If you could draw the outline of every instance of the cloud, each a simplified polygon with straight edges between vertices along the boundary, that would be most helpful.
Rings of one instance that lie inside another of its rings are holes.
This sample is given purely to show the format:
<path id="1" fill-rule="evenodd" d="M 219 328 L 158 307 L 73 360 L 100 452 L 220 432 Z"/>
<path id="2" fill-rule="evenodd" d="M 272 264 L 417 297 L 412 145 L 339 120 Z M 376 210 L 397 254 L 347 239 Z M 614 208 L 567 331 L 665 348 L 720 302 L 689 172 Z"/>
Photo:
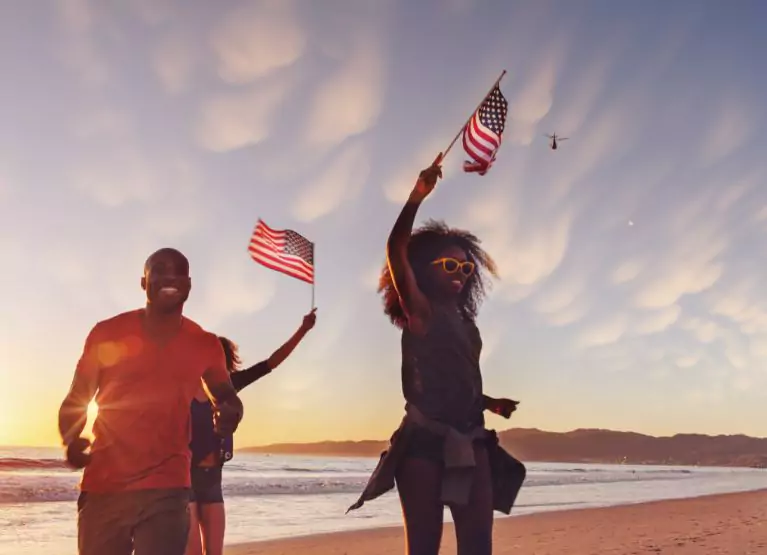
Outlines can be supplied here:
<path id="1" fill-rule="evenodd" d="M 154 190 L 161 185 L 144 154 L 134 146 L 127 144 L 120 147 L 116 147 L 103 153 L 98 160 L 79 167 L 74 177 L 75 188 L 86 194 L 104 206 L 113 207 L 135 200 L 146 201 L 150 200 Z"/>
<path id="2" fill-rule="evenodd" d="M 260 143 L 268 137 L 271 123 L 277 107 L 287 93 L 290 83 L 282 78 L 241 92 L 218 96 L 206 102 L 203 106 L 195 128 L 196 139 L 203 148 L 216 152 L 225 152 Z"/>
<path id="3" fill-rule="evenodd" d="M 709 343 L 715 340 L 721 333 L 721 329 L 719 325 L 710 320 L 699 318 L 687 318 L 680 321 L 680 327 L 688 331 L 699 341 L 703 343 Z"/>
<path id="4" fill-rule="evenodd" d="M 205 327 L 209 329 L 220 327 L 227 318 L 252 314 L 257 312 L 268 306 L 276 291 L 276 275 L 253 263 L 243 248 L 241 251 L 230 251 L 217 257 L 210 267 L 205 279 L 206 284 L 201 295 L 203 304 L 199 321 L 205 323 Z"/>
<path id="5" fill-rule="evenodd" d="M 709 165 L 727 156 L 732 153 L 744 144 L 750 135 L 753 121 L 753 114 L 742 99 L 735 100 L 730 98 L 723 103 L 717 116 L 712 122 L 708 131 L 704 136 L 701 155 L 705 164 Z"/>
<path id="6" fill-rule="evenodd" d="M 643 263 L 637 259 L 629 260 L 622 263 L 615 269 L 611 276 L 611 279 L 614 284 L 618 285 L 631 282 L 638 277 L 643 268 Z"/>
<path id="7" fill-rule="evenodd" d="M 533 71 L 524 77 L 522 89 L 509 96 L 509 109 L 507 125 L 504 135 L 504 139 L 512 144 L 527 146 L 531 144 L 536 136 L 538 123 L 549 114 L 554 103 L 554 93 L 556 86 L 557 76 L 564 62 L 567 53 L 565 36 L 559 36 L 547 42 L 547 46 L 533 66 Z"/>
<path id="8" fill-rule="evenodd" d="M 370 161 L 369 150 L 364 142 L 358 141 L 345 147 L 341 152 L 326 168 L 317 180 L 296 196 L 292 211 L 295 218 L 304 222 L 309 222 L 328 215 L 346 203 L 356 198 L 363 184 L 367 181 L 370 171 Z"/>
<path id="9" fill-rule="evenodd" d="M 689 202 L 675 211 L 667 232 L 666 242 L 668 246 L 653 264 L 654 270 L 652 277 L 644 283 L 637 293 L 635 300 L 637 306 L 648 308 L 663 308 L 674 304 L 685 295 L 700 293 L 712 287 L 723 274 L 724 264 L 718 259 L 726 249 L 728 242 L 723 226 L 722 218 L 705 217 L 710 202 Z"/>
<path id="10" fill-rule="evenodd" d="M 436 134 L 414 149 L 415 154 L 401 164 L 397 165 L 398 169 L 384 181 L 383 189 L 386 199 L 395 204 L 401 205 L 405 203 L 417 180 L 420 171 L 429 166 L 439 152 L 445 149 L 445 135 Z M 434 193 L 438 193 L 439 189 L 444 188 L 454 173 L 449 169 L 453 167 L 447 164 L 451 162 L 455 162 L 456 156 L 447 159 L 443 169 L 443 178 L 439 182 Z"/>
<path id="11" fill-rule="evenodd" d="M 575 134 L 591 114 L 608 81 L 609 70 L 614 64 L 621 49 L 618 45 L 612 44 L 608 47 L 601 49 L 599 55 L 580 75 L 578 79 L 568 91 L 566 104 L 562 108 L 561 112 L 557 111 L 557 129 L 551 129 L 566 136 Z"/>
<path id="12" fill-rule="evenodd" d="M 381 270 L 385 262 L 385 258 L 381 258 L 371 263 L 360 277 L 361 283 L 366 291 L 370 291 L 377 292 Z"/>
<path id="13" fill-rule="evenodd" d="M 535 312 L 541 315 L 544 321 L 551 326 L 557 327 L 570 325 L 579 321 L 585 317 L 589 310 L 586 273 L 573 268 L 562 268 L 552 277 L 541 281 L 541 285 L 535 288 L 534 296 L 530 299 L 528 303 Z"/>
<path id="14" fill-rule="evenodd" d="M 57 55 L 61 57 L 64 63 L 79 74 L 85 84 L 91 86 L 101 86 L 105 84 L 110 76 L 109 65 L 94 40 L 92 31 L 96 24 L 97 16 L 93 4 L 88 0 L 56 0 L 56 7 L 65 32 L 65 41 L 63 47 L 57 51 Z M 98 25 L 107 25 L 103 17 L 99 17 Z"/>
<path id="15" fill-rule="evenodd" d="M 639 321 L 634 328 L 635 332 L 642 335 L 646 335 L 658 333 L 664 331 L 677 321 L 681 313 L 681 307 L 677 305 L 673 305 L 657 311 L 641 316 Z"/>
<path id="16" fill-rule="evenodd" d="M 561 276 L 555 285 L 549 286 L 538 292 L 531 302 L 535 311 L 543 315 L 545 320 L 552 326 L 565 326 L 579 321 L 587 314 L 589 306 L 585 299 L 586 279 L 582 276 L 574 276 L 571 272 Z"/>
<path id="17" fill-rule="evenodd" d="M 218 74 L 224 81 L 235 84 L 251 82 L 276 70 L 293 64 L 302 56 L 307 44 L 307 37 L 299 22 L 297 4 L 292 0 L 247 0 L 238 7 L 228 12 L 215 27 L 210 36 L 210 43 L 218 59 Z"/>
<path id="18" fill-rule="evenodd" d="M 178 0 L 130 0 L 127 5 L 140 20 L 149 25 L 154 26 L 160 25 L 166 23 L 179 15 L 178 11 L 181 6 L 177 5 Z"/>
<path id="19" fill-rule="evenodd" d="M 607 316 L 607 317 L 601 321 L 585 327 L 578 336 L 577 343 L 580 347 L 585 348 L 609 345 L 616 343 L 622 338 L 627 329 L 627 319 L 624 314 L 618 313 Z"/>
<path id="20" fill-rule="evenodd" d="M 722 274 L 723 268 L 720 264 L 708 264 L 698 268 L 679 265 L 675 267 L 670 267 L 663 271 L 639 292 L 636 298 L 637 306 L 648 308 L 661 308 L 670 306 L 686 295 L 703 292 L 714 284 Z"/>
<path id="21" fill-rule="evenodd" d="M 699 357 L 692 355 L 687 355 L 676 358 L 675 363 L 677 367 L 685 369 L 694 367 L 699 361 Z"/>
<path id="22" fill-rule="evenodd" d="M 165 37 L 152 55 L 152 66 L 154 71 L 163 87 L 169 94 L 174 95 L 181 93 L 186 89 L 195 64 L 194 54 L 186 39 L 180 34 L 172 34 Z"/>
<path id="23" fill-rule="evenodd" d="M 564 258 L 569 242 L 569 234 L 574 214 L 568 209 L 563 209 L 543 219 L 536 228 L 518 228 L 513 237 L 503 239 L 495 234 L 484 241 L 489 245 L 494 245 L 492 250 L 498 263 L 499 273 L 504 280 L 525 285 L 531 285 L 549 276 L 557 269 Z"/>
<path id="24" fill-rule="evenodd" d="M 545 316 L 545 320 L 552 326 L 566 326 L 577 322 L 583 319 L 588 313 L 590 307 L 582 296 L 564 308 L 555 312 L 550 313 Z"/>
<path id="25" fill-rule="evenodd" d="M 330 75 L 317 91 L 311 104 L 306 132 L 307 142 L 316 145 L 335 145 L 350 137 L 363 133 L 375 125 L 381 113 L 384 87 L 384 77 L 382 51 L 374 36 L 366 33 L 360 33 L 346 60 L 336 72 Z"/>
<path id="26" fill-rule="evenodd" d="M 125 138 L 134 131 L 134 127 L 132 119 L 125 113 L 109 107 L 104 107 L 99 109 L 95 109 L 78 117 L 74 125 L 73 133 L 77 138 L 82 139 Z"/>

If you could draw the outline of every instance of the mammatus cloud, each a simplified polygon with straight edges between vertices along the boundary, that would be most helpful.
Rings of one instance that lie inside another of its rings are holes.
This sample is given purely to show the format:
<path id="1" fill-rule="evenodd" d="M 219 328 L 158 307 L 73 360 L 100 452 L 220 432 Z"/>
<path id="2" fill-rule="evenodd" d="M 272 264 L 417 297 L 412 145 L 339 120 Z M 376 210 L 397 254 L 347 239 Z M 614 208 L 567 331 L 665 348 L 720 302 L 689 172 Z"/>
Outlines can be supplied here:
<path id="1" fill-rule="evenodd" d="M 210 42 L 218 61 L 218 74 L 224 81 L 235 84 L 249 83 L 275 70 L 291 65 L 299 59 L 305 50 L 307 39 L 299 21 L 297 5 L 293 0 L 246 0 L 237 7 L 228 12 L 215 27 L 210 36 Z"/>
<path id="2" fill-rule="evenodd" d="M 206 102 L 203 106 L 195 130 L 196 139 L 203 148 L 216 152 L 225 152 L 257 144 L 265 140 L 269 135 L 271 123 L 275 116 L 276 108 L 283 99 L 289 88 L 289 82 L 283 78 L 253 87 L 244 91 L 218 96 Z"/>
<path id="3" fill-rule="evenodd" d="M 677 305 L 671 305 L 671 306 L 646 314 L 641 315 L 639 321 L 634 328 L 635 332 L 642 335 L 652 334 L 662 332 L 667 329 L 678 320 L 681 313 L 681 307 Z"/>
<path id="4" fill-rule="evenodd" d="M 643 268 L 643 264 L 639 260 L 633 259 L 622 263 L 616 268 L 612 274 L 611 279 L 614 284 L 619 285 L 633 281 L 639 275 Z"/>
<path id="5" fill-rule="evenodd" d="M 670 228 L 669 248 L 663 252 L 659 260 L 655 260 L 653 275 L 638 292 L 635 301 L 637 306 L 647 308 L 661 308 L 673 305 L 683 296 L 702 292 L 713 286 L 723 273 L 723 264 L 717 259 L 725 249 L 728 242 L 721 230 L 721 222 L 693 220 L 680 210 Z"/>
<path id="6" fill-rule="evenodd" d="M 517 229 L 512 237 L 507 237 L 503 244 L 501 237 L 491 236 L 485 241 L 493 246 L 500 274 L 503 280 L 524 285 L 531 285 L 551 275 L 563 260 L 569 243 L 569 235 L 572 222 L 572 213 L 565 209 L 546 216 L 538 228 L 522 227 Z"/>
<path id="7" fill-rule="evenodd" d="M 531 75 L 526 76 L 522 90 L 509 98 L 509 110 L 507 127 L 504 139 L 514 144 L 526 146 L 531 144 L 537 135 L 537 124 L 548 114 L 552 107 L 557 75 L 564 59 L 565 53 L 563 40 L 556 38 L 548 43 L 547 51 L 542 55 L 539 63 L 534 66 L 535 70 Z M 503 89 L 503 80 L 500 88 Z"/>
<path id="8" fill-rule="evenodd" d="M 733 153 L 745 143 L 751 133 L 753 122 L 753 116 L 745 102 L 729 98 L 723 103 L 717 116 L 710 124 L 708 132 L 704 135 L 701 153 L 704 165 L 709 165 Z"/>
<path id="9" fill-rule="evenodd" d="M 141 150 L 131 145 L 109 149 L 100 159 L 79 167 L 74 176 L 75 187 L 92 198 L 100 204 L 110 207 L 115 207 L 127 202 L 136 200 L 147 201 L 151 198 L 156 188 L 161 186 L 152 167 Z"/>
<path id="10" fill-rule="evenodd" d="M 152 61 L 153 68 L 159 80 L 166 92 L 173 95 L 181 93 L 186 89 L 195 64 L 194 54 L 190 45 L 183 35 L 177 34 L 170 34 L 163 39 L 153 54 Z"/>
<path id="11" fill-rule="evenodd" d="M 209 266 L 204 278 L 206 284 L 202 291 L 194 291 L 202 300 L 200 322 L 204 322 L 206 328 L 213 329 L 219 326 L 229 317 L 252 314 L 265 308 L 271 301 L 276 290 L 276 278 L 275 273 L 253 263 L 244 247 L 241 251 L 231 251 L 214 258 L 214 263 Z"/>
<path id="12" fill-rule="evenodd" d="M 132 119 L 125 113 L 109 107 L 103 107 L 78 116 L 73 127 L 73 134 L 79 139 L 95 139 L 99 141 L 103 141 L 107 139 L 116 139 L 125 140 L 134 130 L 134 125 Z"/>
<path id="13" fill-rule="evenodd" d="M 621 313 L 616 313 L 606 317 L 601 321 L 588 325 L 581 331 L 577 340 L 577 345 L 583 348 L 596 347 L 614 344 L 619 341 L 627 330 L 627 319 L 625 315 Z"/>
<path id="14" fill-rule="evenodd" d="M 179 9 L 183 7 L 183 1 L 179 6 L 179 0 L 129 0 L 126 4 L 140 20 L 149 25 L 154 26 L 163 24 L 171 20 L 178 15 Z"/>
<path id="15" fill-rule="evenodd" d="M 92 32 L 102 14 L 96 10 L 89 0 L 56 0 L 56 7 L 65 32 L 65 42 L 57 53 L 66 65 L 78 73 L 85 84 L 91 86 L 101 86 L 105 84 L 110 75 L 109 66 L 101 51 L 97 46 Z"/>
<path id="16" fill-rule="evenodd" d="M 357 135 L 370 129 L 377 121 L 381 112 L 384 88 L 384 73 L 383 52 L 374 35 L 360 33 L 355 39 L 354 45 L 347 54 L 347 58 L 336 72 L 328 76 L 325 82 L 318 89 L 311 104 L 306 133 L 309 144 L 325 146 L 338 144 L 349 137 Z"/>
<path id="17" fill-rule="evenodd" d="M 719 325 L 715 322 L 709 319 L 699 318 L 686 318 L 681 321 L 679 325 L 683 329 L 691 333 L 696 340 L 702 343 L 710 343 L 720 336 L 722 331 Z"/>
<path id="18" fill-rule="evenodd" d="M 328 164 L 317 180 L 295 196 L 295 202 L 292 209 L 293 216 L 297 219 L 304 222 L 312 221 L 330 214 L 338 208 L 356 198 L 369 175 L 370 169 L 370 159 L 369 150 L 365 142 L 357 141 L 346 146 L 335 159 Z"/>
<path id="19" fill-rule="evenodd" d="M 553 327 L 566 326 L 577 322 L 584 318 L 588 312 L 590 304 L 588 300 L 588 284 L 584 273 L 570 272 L 559 272 L 553 277 L 542 282 L 529 302 L 534 311 L 541 315 L 544 322 Z"/>
<path id="20" fill-rule="evenodd" d="M 395 204 L 401 205 L 405 203 L 418 178 L 420 171 L 428 167 L 439 153 L 446 148 L 445 139 L 446 135 L 435 134 L 431 139 L 424 142 L 420 147 L 416 148 L 416 154 L 402 164 L 398 164 L 398 169 L 384 181 L 383 189 L 386 199 Z M 443 178 L 438 183 L 432 194 L 438 195 L 440 190 L 450 186 L 445 184 L 459 171 L 456 162 L 460 154 L 456 149 L 461 148 L 456 145 L 443 166 Z"/>

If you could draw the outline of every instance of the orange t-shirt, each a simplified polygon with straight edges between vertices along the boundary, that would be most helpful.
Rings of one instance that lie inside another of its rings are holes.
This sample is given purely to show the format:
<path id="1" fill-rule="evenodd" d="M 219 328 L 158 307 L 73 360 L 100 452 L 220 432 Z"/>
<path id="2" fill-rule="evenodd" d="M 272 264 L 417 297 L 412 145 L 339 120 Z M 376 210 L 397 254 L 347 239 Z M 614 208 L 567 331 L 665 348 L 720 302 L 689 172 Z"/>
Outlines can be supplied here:
<path id="1" fill-rule="evenodd" d="M 179 332 L 166 345 L 159 345 L 148 338 L 143 328 L 140 309 L 98 323 L 88 336 L 77 370 L 94 376 L 99 386 L 96 395 L 99 412 L 93 427 L 92 461 L 84 470 L 80 490 L 97 493 L 144 489 L 190 487 L 190 411 L 191 401 L 200 387 L 202 375 L 210 368 L 220 380 L 229 380 L 223 349 L 215 335 L 204 330 L 191 320 L 184 318 Z"/>

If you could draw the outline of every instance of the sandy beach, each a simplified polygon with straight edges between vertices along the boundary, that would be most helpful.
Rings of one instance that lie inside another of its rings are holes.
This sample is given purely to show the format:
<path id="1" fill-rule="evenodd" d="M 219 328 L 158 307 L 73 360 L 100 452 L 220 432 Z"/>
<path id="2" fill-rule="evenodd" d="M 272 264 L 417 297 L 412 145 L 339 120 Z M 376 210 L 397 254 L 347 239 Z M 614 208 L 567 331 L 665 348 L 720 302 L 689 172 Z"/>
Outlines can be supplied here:
<path id="1" fill-rule="evenodd" d="M 503 554 L 552 555 L 584 555 L 601 554 L 628 555 L 658 553 L 688 555 L 719 554 L 745 555 L 767 553 L 767 490 L 604 508 L 543 513 L 496 520 L 494 553 Z M 226 555 L 284 555 L 298 553 L 305 555 L 383 555 L 403 553 L 402 528 L 390 528 L 329 534 L 232 546 L 225 550 Z M 456 553 L 452 527 L 446 524 L 442 553 Z"/>

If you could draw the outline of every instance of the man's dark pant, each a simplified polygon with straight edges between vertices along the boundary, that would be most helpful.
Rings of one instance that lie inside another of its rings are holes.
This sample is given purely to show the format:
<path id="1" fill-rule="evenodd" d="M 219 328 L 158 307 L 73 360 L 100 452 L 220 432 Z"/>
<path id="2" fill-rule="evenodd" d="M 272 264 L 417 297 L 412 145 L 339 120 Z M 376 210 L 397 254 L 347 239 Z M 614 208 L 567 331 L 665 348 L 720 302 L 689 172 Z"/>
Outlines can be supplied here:
<path id="1" fill-rule="evenodd" d="M 164 555 L 184 555 L 190 526 L 189 505 L 189 489 L 153 489 L 104 494 L 82 492 L 78 501 L 78 555 Z"/>

